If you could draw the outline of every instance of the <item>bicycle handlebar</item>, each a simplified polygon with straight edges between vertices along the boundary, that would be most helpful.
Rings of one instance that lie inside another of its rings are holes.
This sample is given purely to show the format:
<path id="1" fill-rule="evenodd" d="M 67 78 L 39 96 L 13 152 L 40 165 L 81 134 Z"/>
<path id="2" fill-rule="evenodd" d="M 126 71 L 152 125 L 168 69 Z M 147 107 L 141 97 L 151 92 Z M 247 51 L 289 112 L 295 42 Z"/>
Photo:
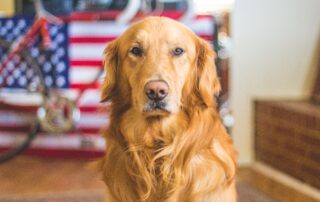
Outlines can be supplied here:
<path id="1" fill-rule="evenodd" d="M 126 24 L 130 22 L 135 15 L 136 15 L 140 8 L 141 4 L 141 0 L 129 0 L 126 7 L 122 13 L 116 18 L 116 22 L 120 24 Z"/>
<path id="2" fill-rule="evenodd" d="M 180 18 L 180 22 L 181 21 L 185 23 L 191 21 L 192 19 L 195 15 L 194 4 L 193 0 L 187 0 L 187 9 L 183 16 Z"/>
<path id="3" fill-rule="evenodd" d="M 48 12 L 44 7 L 42 1 L 43 0 L 34 0 L 34 4 L 37 18 L 44 18 L 49 22 L 55 24 L 61 24 L 64 22 L 61 19 Z"/>

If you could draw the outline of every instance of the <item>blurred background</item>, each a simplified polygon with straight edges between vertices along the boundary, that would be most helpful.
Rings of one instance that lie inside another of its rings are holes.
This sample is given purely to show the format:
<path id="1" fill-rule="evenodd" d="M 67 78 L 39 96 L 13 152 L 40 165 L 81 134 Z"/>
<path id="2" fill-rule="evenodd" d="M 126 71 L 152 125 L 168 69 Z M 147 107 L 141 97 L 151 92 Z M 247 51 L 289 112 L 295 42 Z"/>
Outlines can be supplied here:
<path id="1" fill-rule="evenodd" d="M 102 201 L 103 185 L 98 174 L 86 167 L 87 162 L 103 155 L 104 141 L 98 133 L 108 122 L 108 104 L 103 105 L 99 103 L 99 86 L 104 75 L 101 62 L 103 49 L 108 42 L 116 38 L 132 23 L 146 16 L 155 15 L 167 16 L 183 23 L 190 27 L 195 33 L 209 42 L 217 53 L 216 64 L 222 87 L 222 92 L 218 98 L 220 115 L 239 152 L 239 174 L 238 179 L 239 201 L 320 201 L 320 11 L 320 1 L 312 0 L 160 0 L 42 0 L 41 9 L 35 9 L 35 0 L 1 0 L 0 6 L 0 150 L 3 154 L 11 148 L 28 141 L 17 142 L 23 135 L 27 141 L 30 136 L 35 136 L 21 155 L 0 164 L 0 201 Z M 46 106 L 50 102 L 54 108 L 61 106 L 61 114 L 67 118 L 48 120 L 51 108 Z M 67 99 L 47 95 L 51 88 Z M 42 41 L 50 37 L 50 46 L 44 51 Z M 37 66 L 39 70 L 27 68 L 31 65 Z M 39 119 L 40 130 L 34 123 Z M 41 17 L 45 18 L 48 25 L 41 21 Z M 25 48 L 19 48 L 21 43 Z"/>

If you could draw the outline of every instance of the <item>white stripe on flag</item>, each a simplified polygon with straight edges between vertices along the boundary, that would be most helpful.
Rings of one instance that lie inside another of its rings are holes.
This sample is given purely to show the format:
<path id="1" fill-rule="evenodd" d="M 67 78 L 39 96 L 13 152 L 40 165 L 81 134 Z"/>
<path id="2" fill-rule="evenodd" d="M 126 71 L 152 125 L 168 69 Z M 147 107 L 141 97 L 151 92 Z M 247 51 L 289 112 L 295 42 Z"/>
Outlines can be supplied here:
<path id="1" fill-rule="evenodd" d="M 91 113 L 81 112 L 81 117 L 78 123 L 77 124 L 77 129 L 78 127 L 81 131 L 81 128 L 85 128 L 87 127 L 99 129 L 109 124 L 109 120 L 108 115 L 107 113 L 97 112 Z"/>
<path id="2" fill-rule="evenodd" d="M 35 121 L 36 115 L 33 113 L 21 113 L 13 112 L 12 110 L 8 111 L 2 111 L 1 109 L 0 114 L 0 128 L 2 127 L 13 126 L 20 127 L 27 126 L 31 124 Z M 96 104 L 97 108 L 97 112 L 81 112 L 81 116 L 79 122 L 77 122 L 77 126 L 79 129 L 89 127 L 99 129 L 104 126 L 108 124 L 109 120 L 107 113 L 99 112 L 98 111 L 98 105 Z M 98 96 L 94 98 L 99 101 L 99 94 Z"/>
<path id="3" fill-rule="evenodd" d="M 98 105 L 99 105 L 100 101 L 100 90 L 96 89 L 89 89 L 87 90 L 86 90 L 79 101 L 80 106 L 93 105 L 93 104 Z"/>
<path id="4" fill-rule="evenodd" d="M 31 148 L 36 148 L 57 149 L 62 148 L 71 149 L 79 149 L 83 147 L 83 141 L 86 140 L 93 144 L 93 148 L 99 150 L 103 150 L 105 147 L 105 141 L 103 137 L 98 135 L 90 135 L 88 134 L 87 136 L 81 135 L 51 135 L 45 134 L 47 135 L 38 135 L 31 145 Z M 22 133 L 3 132 L 2 134 L 1 132 L 0 146 L 6 146 L 11 145 L 18 141 L 19 139 L 20 141 L 25 137 Z"/>
<path id="5" fill-rule="evenodd" d="M 75 60 L 79 59 L 84 60 L 102 60 L 103 56 L 103 52 L 105 47 L 106 47 L 106 44 L 101 44 L 97 43 L 99 44 L 70 44 L 69 49 L 69 56 L 71 60 Z"/>
<path id="6" fill-rule="evenodd" d="M 32 124 L 35 120 L 35 115 L 32 113 L 21 112 L 21 113 L 14 112 L 11 110 L 1 110 L 0 113 L 0 127 L 3 126 L 20 126 Z"/>
<path id="7" fill-rule="evenodd" d="M 85 36 L 110 37 L 116 37 L 120 35 L 126 30 L 128 26 L 126 25 L 116 23 L 111 21 L 106 21 L 108 22 L 74 22 L 70 23 L 69 32 L 69 36 L 73 37 L 80 36 Z"/>
<path id="8" fill-rule="evenodd" d="M 70 78 L 70 83 L 73 84 L 87 84 L 93 82 L 97 74 L 98 74 L 100 70 L 101 69 L 92 67 L 86 68 L 87 67 L 84 67 L 80 68 L 70 68 L 70 74 L 69 72 Z"/>

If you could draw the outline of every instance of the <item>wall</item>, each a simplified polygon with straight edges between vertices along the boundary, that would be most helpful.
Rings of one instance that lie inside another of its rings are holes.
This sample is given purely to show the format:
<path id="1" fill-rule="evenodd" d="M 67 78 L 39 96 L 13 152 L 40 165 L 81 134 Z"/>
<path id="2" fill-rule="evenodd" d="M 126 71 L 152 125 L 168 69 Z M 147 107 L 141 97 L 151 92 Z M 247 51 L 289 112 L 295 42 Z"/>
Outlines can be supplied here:
<path id="1" fill-rule="evenodd" d="M 303 98 L 310 94 L 318 54 L 316 51 L 320 32 L 320 0 L 314 0 L 236 0 L 232 18 L 233 56 L 231 63 L 230 80 L 231 105 L 235 118 L 235 125 L 232 132 L 233 137 L 240 154 L 240 158 L 239 163 L 244 164 L 251 163 L 254 158 L 253 147 L 253 100 L 256 98 Z"/>
<path id="2" fill-rule="evenodd" d="M 0 0 L 0 16 L 9 16 L 13 14 L 14 12 L 14 0 Z"/>

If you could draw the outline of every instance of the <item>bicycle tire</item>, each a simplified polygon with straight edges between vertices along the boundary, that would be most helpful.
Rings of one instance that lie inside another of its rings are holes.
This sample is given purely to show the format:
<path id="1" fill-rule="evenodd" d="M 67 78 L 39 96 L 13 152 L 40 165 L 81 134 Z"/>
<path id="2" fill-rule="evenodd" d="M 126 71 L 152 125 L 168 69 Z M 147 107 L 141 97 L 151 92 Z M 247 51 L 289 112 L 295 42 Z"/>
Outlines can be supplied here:
<path id="1" fill-rule="evenodd" d="M 38 134 L 40 130 L 41 127 L 39 122 L 35 117 L 35 122 L 30 125 L 29 130 L 30 131 L 24 132 L 23 132 L 25 135 L 22 141 L 12 147 L 11 145 L 5 149 L 0 150 L 0 164 L 8 161 L 12 159 L 20 154 L 27 149 Z M 43 76 L 39 67 L 30 54 L 26 49 L 23 49 L 19 54 L 19 58 L 23 58 L 26 60 L 29 67 L 27 68 L 32 68 L 34 72 L 35 71 L 39 78 L 39 83 L 45 87 L 44 82 Z M 12 44 L 2 39 L 0 39 L 0 47 L 1 51 L 8 51 L 10 48 Z M 5 87 L 3 84 L 0 84 L 0 90 Z M 0 68 L 1 66 L 1 59 L 3 58 L 0 58 Z M 4 78 L 2 82 L 4 82 L 5 76 L 3 76 Z M 1 132 L 0 134 L 0 141 L 1 139 Z M 0 96 L 0 100 L 1 102 L 1 98 Z"/>
<path id="2" fill-rule="evenodd" d="M 40 126 L 39 122 L 36 122 L 29 132 L 28 131 L 27 137 L 24 142 L 18 145 L 18 146 L 0 153 L 0 164 L 8 161 L 12 159 L 20 154 L 26 150 L 30 145 L 34 139 L 37 135 L 40 130 Z"/>

